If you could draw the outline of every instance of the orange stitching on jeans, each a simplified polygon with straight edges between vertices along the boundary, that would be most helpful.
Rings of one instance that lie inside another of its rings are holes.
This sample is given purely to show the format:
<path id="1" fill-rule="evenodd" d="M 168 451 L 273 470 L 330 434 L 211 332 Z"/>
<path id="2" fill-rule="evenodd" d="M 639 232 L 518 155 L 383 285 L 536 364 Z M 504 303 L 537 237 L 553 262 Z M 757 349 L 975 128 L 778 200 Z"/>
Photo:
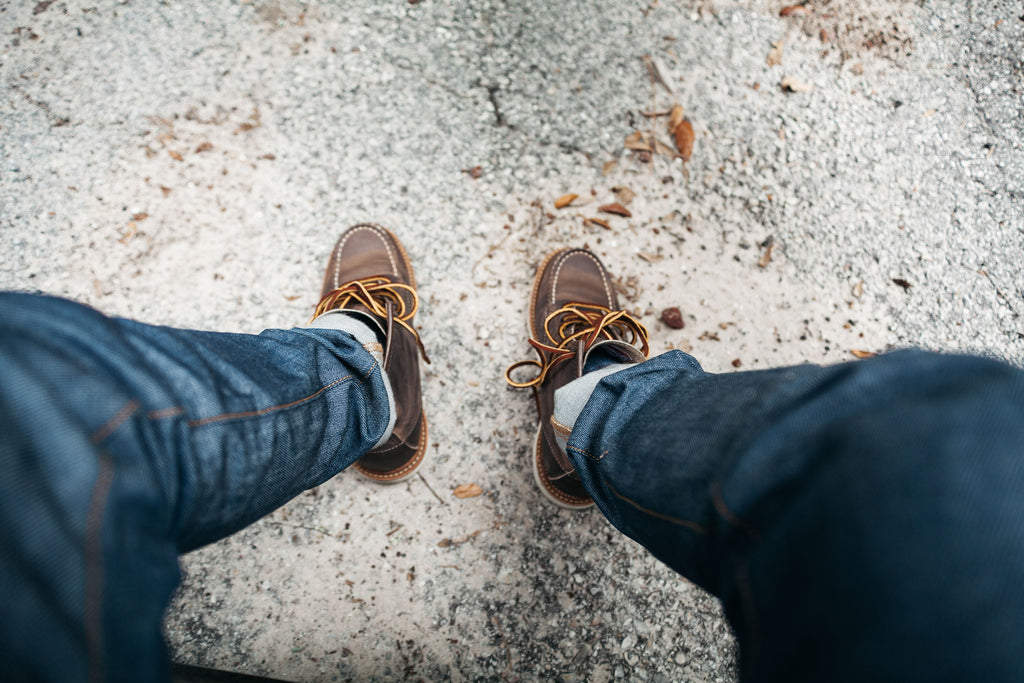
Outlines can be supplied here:
<path id="1" fill-rule="evenodd" d="M 184 413 L 184 409 L 181 407 L 173 407 L 164 409 L 150 411 L 146 415 L 147 419 L 156 420 L 177 416 Z"/>
<path id="2" fill-rule="evenodd" d="M 744 521 L 737 515 L 733 513 L 724 500 L 720 485 L 720 483 L 716 482 L 711 485 L 711 497 L 716 510 L 727 522 L 745 532 L 751 538 L 756 538 L 758 535 L 755 529 Z"/>
<path id="3" fill-rule="evenodd" d="M 134 399 L 125 404 L 107 423 L 94 432 L 90 439 L 93 444 L 97 445 L 101 443 L 108 437 L 129 418 L 134 414 L 139 407 L 139 402 Z"/>
<path id="4" fill-rule="evenodd" d="M 186 424 L 190 427 L 197 427 L 220 421 L 232 419 L 254 417 L 289 408 L 311 400 L 333 387 L 346 380 L 351 379 L 354 375 L 348 375 L 329 384 L 309 396 L 284 404 L 270 407 L 258 410 L 235 413 L 227 413 L 190 421 Z"/>
<path id="5" fill-rule="evenodd" d="M 573 450 L 578 452 L 588 457 L 596 462 L 600 462 L 601 459 L 607 455 L 609 451 L 604 451 L 601 455 L 596 457 L 587 451 L 573 446 L 567 446 L 567 450 Z"/>
<path id="6" fill-rule="evenodd" d="M 113 462 L 106 453 L 99 453 L 99 469 L 90 500 L 86 518 L 86 533 L 84 547 L 85 568 L 86 572 L 85 583 L 84 628 L 87 646 L 89 677 L 90 681 L 103 681 L 106 677 L 103 635 L 103 599 L 104 585 L 102 535 L 104 514 L 113 478 Z"/>
<path id="7" fill-rule="evenodd" d="M 688 528 L 697 533 L 705 534 L 710 532 L 707 527 L 691 521 L 677 518 L 650 510 L 621 494 L 611 486 L 602 475 L 602 481 L 616 497 L 633 506 L 640 511 L 655 518 Z"/>

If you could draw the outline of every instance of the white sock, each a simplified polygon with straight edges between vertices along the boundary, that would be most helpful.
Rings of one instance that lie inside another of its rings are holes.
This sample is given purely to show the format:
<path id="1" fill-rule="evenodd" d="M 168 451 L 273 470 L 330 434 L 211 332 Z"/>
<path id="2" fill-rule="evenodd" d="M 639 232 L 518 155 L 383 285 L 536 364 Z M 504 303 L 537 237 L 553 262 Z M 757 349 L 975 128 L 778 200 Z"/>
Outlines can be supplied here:
<path id="1" fill-rule="evenodd" d="M 381 341 L 384 336 L 384 332 L 376 321 L 368 314 L 356 311 L 331 310 L 319 316 L 306 325 L 307 328 L 334 329 L 348 333 L 372 355 L 380 368 L 387 394 L 389 410 L 389 421 L 383 435 L 373 448 L 377 448 L 385 444 L 392 434 L 396 420 L 396 411 L 394 397 L 388 374 L 383 367 L 383 347 Z"/>

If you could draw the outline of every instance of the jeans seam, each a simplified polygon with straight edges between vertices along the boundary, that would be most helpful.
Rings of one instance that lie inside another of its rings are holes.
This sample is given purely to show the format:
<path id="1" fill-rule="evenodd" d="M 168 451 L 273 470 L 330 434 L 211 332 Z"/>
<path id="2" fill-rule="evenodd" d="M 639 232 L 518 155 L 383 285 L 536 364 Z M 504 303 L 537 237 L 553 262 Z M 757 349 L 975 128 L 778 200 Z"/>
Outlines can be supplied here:
<path id="1" fill-rule="evenodd" d="M 127 420 L 138 410 L 140 404 L 137 399 L 130 400 L 103 425 L 90 436 L 90 440 L 93 445 L 99 445 L 111 435 Z"/>
<path id="2" fill-rule="evenodd" d="M 107 453 L 101 452 L 99 458 L 100 467 L 91 497 L 86 519 L 86 533 L 84 547 L 85 566 L 84 627 L 88 657 L 88 675 L 90 681 L 102 681 L 106 678 L 103 636 L 103 620 L 104 566 L 102 541 L 106 506 L 113 479 L 113 462 Z"/>
<path id="3" fill-rule="evenodd" d="M 716 481 L 711 483 L 709 492 L 714 506 L 719 515 L 729 524 L 745 533 L 751 539 L 756 540 L 759 535 L 753 526 L 744 521 L 740 516 L 733 512 L 725 501 L 722 492 L 720 482 Z"/>
<path id="4" fill-rule="evenodd" d="M 678 526 L 682 526 L 700 534 L 707 534 L 711 531 L 706 527 L 693 521 L 675 517 L 654 511 L 644 507 L 620 493 L 605 479 L 603 475 L 599 475 L 603 483 L 616 497 L 632 506 L 642 513 L 660 520 L 669 522 Z"/>
<path id="5" fill-rule="evenodd" d="M 311 401 L 334 387 L 355 377 L 355 374 L 349 374 L 326 385 L 310 395 L 287 403 L 256 410 L 233 413 L 224 413 L 204 418 L 200 418 L 186 422 L 186 427 L 195 428 L 229 420 L 244 419 L 262 416 L 295 407 Z M 357 383 L 362 384 L 379 365 L 375 360 L 367 372 Z"/>
<path id="6" fill-rule="evenodd" d="M 599 456 L 594 456 L 587 451 L 574 446 L 567 446 L 567 450 L 572 450 L 580 453 L 591 459 L 596 462 L 600 462 L 608 453 L 607 449 Z"/>

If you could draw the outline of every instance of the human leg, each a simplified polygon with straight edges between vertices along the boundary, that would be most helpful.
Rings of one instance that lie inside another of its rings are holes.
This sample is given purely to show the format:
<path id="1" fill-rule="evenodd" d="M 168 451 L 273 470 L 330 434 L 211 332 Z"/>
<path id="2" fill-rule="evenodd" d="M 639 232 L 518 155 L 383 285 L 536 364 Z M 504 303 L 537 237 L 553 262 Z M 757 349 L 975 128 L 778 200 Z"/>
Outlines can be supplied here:
<path id="1" fill-rule="evenodd" d="M 586 486 L 610 521 L 676 570 L 721 597 L 739 638 L 745 680 L 1021 680 L 1024 670 L 1024 372 L 990 360 L 907 352 L 826 368 L 810 366 L 720 375 L 705 374 L 693 358 L 675 351 L 603 379 L 575 423 L 567 449 Z"/>
<path id="2" fill-rule="evenodd" d="M 402 412 L 421 416 L 420 405 L 394 405 L 381 366 L 387 348 L 391 350 L 389 373 L 399 388 L 406 379 L 399 370 L 418 367 L 400 352 L 418 339 L 410 325 L 417 301 L 412 289 L 393 288 L 379 328 L 372 307 L 389 289 L 334 298 L 322 307 L 312 329 L 271 330 L 259 335 L 234 335 L 179 330 L 108 318 L 89 308 L 55 298 L 16 294 L 0 295 L 0 553 L 0 598 L 8 618 L 0 621 L 0 666 L 12 679 L 160 679 L 167 674 L 159 621 L 178 577 L 177 554 L 225 536 L 266 514 L 306 488 L 319 484 L 376 447 L 391 448 L 384 462 L 395 463 L 393 442 Z M 335 248 L 332 276 L 365 276 L 355 266 L 372 262 L 372 247 L 363 231 L 359 259 L 354 265 L 347 249 Z M 365 339 L 335 328 L 339 309 L 357 309 Z M 401 469 L 411 473 L 423 455 L 407 447 Z"/>

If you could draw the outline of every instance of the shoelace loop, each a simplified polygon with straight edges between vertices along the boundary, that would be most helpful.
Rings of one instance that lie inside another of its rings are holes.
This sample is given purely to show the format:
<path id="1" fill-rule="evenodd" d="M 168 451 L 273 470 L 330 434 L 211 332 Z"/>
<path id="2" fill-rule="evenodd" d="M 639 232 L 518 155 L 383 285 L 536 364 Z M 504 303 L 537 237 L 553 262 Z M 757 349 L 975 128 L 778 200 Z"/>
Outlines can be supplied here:
<path id="1" fill-rule="evenodd" d="M 378 275 L 358 279 L 348 282 L 326 294 L 317 305 L 311 320 L 331 310 L 350 308 L 353 303 L 363 304 L 370 313 L 385 320 L 388 334 L 392 328 L 392 323 L 396 323 L 411 333 L 417 344 L 424 361 L 430 363 L 419 335 L 410 322 L 418 311 L 419 305 L 418 296 L 414 288 L 406 284 L 392 281 L 388 276 Z"/>
<path id="2" fill-rule="evenodd" d="M 649 352 L 649 337 L 646 327 L 624 310 L 611 310 L 600 305 L 580 303 L 570 303 L 553 312 L 544 321 L 544 332 L 550 344 L 533 339 L 528 340 L 540 356 L 540 360 L 528 359 L 514 363 L 505 372 L 506 381 L 514 388 L 536 387 L 542 385 L 553 368 L 583 352 L 599 340 L 620 340 L 639 347 L 645 358 Z M 538 375 L 522 383 L 512 379 L 512 372 L 526 366 L 538 367 Z M 563 316 L 556 330 L 550 329 L 557 316 Z"/>

